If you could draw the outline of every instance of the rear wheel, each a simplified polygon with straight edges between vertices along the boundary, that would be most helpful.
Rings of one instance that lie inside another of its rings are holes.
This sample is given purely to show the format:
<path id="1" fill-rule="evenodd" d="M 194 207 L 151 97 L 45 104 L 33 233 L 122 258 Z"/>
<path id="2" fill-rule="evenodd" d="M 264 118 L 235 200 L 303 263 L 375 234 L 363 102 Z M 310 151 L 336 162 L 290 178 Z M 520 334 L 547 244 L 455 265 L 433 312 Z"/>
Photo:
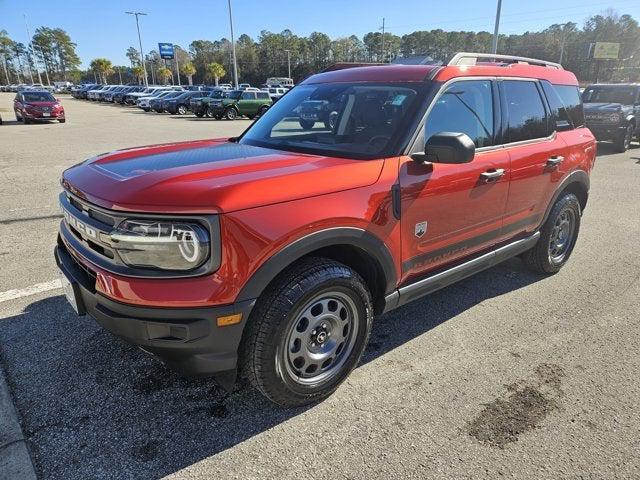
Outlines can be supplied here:
<path id="1" fill-rule="evenodd" d="M 196 117 L 201 118 L 205 115 L 204 114 L 200 112 L 196 112 L 198 113 L 195 113 Z"/>
<path id="2" fill-rule="evenodd" d="M 207 107 L 205 114 L 207 118 L 212 118 L 216 115 L 214 115 L 214 111 L 210 108 L 212 107 Z"/>
<path id="3" fill-rule="evenodd" d="M 577 197 L 570 192 L 561 196 L 554 205 L 547 220 L 541 230 L 541 236 L 534 248 L 525 253 L 522 257 L 526 265 L 536 272 L 549 274 L 558 272 L 568 260 L 573 250 L 579 233 L 581 216 L 581 208 Z"/>
<path id="4" fill-rule="evenodd" d="M 177 109 L 177 113 L 180 115 L 184 115 L 187 113 L 187 109 L 186 106 L 182 105 L 179 105 Z"/>
<path id="5" fill-rule="evenodd" d="M 269 107 L 265 105 L 264 105 L 260 107 L 257 113 L 257 116 L 260 117 L 267 111 Z"/>
<path id="6" fill-rule="evenodd" d="M 288 407 L 304 405 L 326 398 L 342 383 L 357 364 L 367 343 L 371 327 L 373 312 L 370 294 L 362 278 L 355 272 L 343 264 L 323 258 L 309 258 L 296 263 L 281 275 L 265 292 L 258 302 L 246 328 L 241 347 L 241 369 L 245 377 L 264 395 L 277 404 Z"/>

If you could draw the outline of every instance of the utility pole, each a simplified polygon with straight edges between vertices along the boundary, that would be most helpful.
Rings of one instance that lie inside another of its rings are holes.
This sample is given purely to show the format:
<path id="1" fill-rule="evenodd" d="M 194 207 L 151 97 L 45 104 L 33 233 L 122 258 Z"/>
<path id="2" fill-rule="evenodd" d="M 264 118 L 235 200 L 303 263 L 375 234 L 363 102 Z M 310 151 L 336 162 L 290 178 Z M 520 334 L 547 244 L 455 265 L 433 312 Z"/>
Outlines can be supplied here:
<path id="1" fill-rule="evenodd" d="M 23 14 L 25 25 L 26 30 L 29 41 L 29 45 L 31 49 L 31 53 L 33 53 L 34 49 L 32 39 L 29 30 L 27 22 L 26 14 Z M 34 65 L 36 66 L 39 82 L 41 84 L 42 84 L 42 80 L 40 72 L 36 62 L 34 60 Z M 32 84 L 34 83 L 33 80 L 33 75 L 32 75 L 30 66 L 29 64 L 29 68 L 31 79 Z M 30 58 L 29 47 L 28 49 L 27 47 L 28 57 L 28 61 Z"/>
<path id="2" fill-rule="evenodd" d="M 291 78 L 291 70 L 290 55 L 290 51 L 291 50 L 287 49 L 285 51 L 287 54 L 288 73 L 288 78 Z"/>
<path id="3" fill-rule="evenodd" d="M 137 33 L 138 33 L 140 52 L 141 63 L 143 67 L 144 73 L 144 79 L 145 87 L 148 87 L 148 83 L 147 72 L 144 57 L 143 49 L 141 40 L 141 36 L 139 24 L 139 16 L 143 15 L 146 16 L 147 14 L 143 12 L 133 12 L 127 11 L 126 14 L 134 15 L 136 19 Z"/>
<path id="4" fill-rule="evenodd" d="M 121 86 L 123 84 L 122 79 L 121 71 L 121 67 L 116 67 L 118 72 L 119 78 L 119 82 Z"/>
<path id="5" fill-rule="evenodd" d="M 564 56 L 565 46 L 567 33 L 566 31 L 566 27 L 571 23 L 569 22 L 566 23 L 558 25 L 562 28 L 561 47 L 560 55 L 559 59 L 559 63 L 562 64 Z"/>
<path id="6" fill-rule="evenodd" d="M 233 24 L 232 11 L 231 0 L 228 0 L 230 27 L 231 38 L 233 59 L 233 63 L 234 85 L 235 89 L 238 89 L 238 79 L 237 64 L 236 49 L 234 35 Z"/>
<path id="7" fill-rule="evenodd" d="M 385 60 L 385 48 L 384 44 L 385 40 L 385 19 L 383 16 L 381 29 L 382 31 L 381 49 L 382 51 L 382 61 L 384 64 Z"/>
<path id="8" fill-rule="evenodd" d="M 493 54 L 497 54 L 498 47 L 499 27 L 501 12 L 501 8 L 502 0 L 498 0 L 497 7 L 495 23 L 494 34 L 493 39 L 492 52 Z"/>

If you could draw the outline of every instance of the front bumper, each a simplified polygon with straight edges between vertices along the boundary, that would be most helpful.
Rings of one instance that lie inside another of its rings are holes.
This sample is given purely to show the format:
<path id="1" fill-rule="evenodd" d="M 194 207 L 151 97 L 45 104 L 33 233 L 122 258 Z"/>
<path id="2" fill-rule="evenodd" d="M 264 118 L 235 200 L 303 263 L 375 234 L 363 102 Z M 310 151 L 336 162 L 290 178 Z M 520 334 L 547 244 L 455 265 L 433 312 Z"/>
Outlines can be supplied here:
<path id="1" fill-rule="evenodd" d="M 216 376 L 220 382 L 227 386 L 234 381 L 239 345 L 244 327 L 255 301 L 251 300 L 230 305 L 201 308 L 171 308 L 134 306 L 113 301 L 95 290 L 95 273 L 90 266 L 80 261 L 60 236 L 54 254 L 58 267 L 73 286 L 80 315 L 89 314 L 97 323 L 110 332 L 156 356 L 168 366 L 187 376 Z M 217 318 L 242 313 L 242 320 L 239 324 L 218 327 Z M 171 281 L 166 279 L 169 290 Z"/>
<path id="2" fill-rule="evenodd" d="M 621 126 L 618 124 L 599 124 L 587 123 L 587 126 L 599 142 L 600 141 L 604 141 L 615 140 L 626 133 L 626 126 Z"/>

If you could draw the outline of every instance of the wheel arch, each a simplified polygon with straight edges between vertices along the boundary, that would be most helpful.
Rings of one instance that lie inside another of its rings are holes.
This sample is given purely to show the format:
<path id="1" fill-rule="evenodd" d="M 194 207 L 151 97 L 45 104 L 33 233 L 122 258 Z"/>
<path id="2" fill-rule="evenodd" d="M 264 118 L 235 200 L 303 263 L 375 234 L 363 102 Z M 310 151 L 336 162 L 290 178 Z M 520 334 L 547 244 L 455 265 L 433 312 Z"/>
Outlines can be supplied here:
<path id="1" fill-rule="evenodd" d="M 329 258 L 347 265 L 360 275 L 370 289 L 374 302 L 376 312 L 381 312 L 384 308 L 384 296 L 396 289 L 396 273 L 393 258 L 388 248 L 383 241 L 368 231 L 358 228 L 340 227 L 318 231 L 296 240 L 275 254 L 260 266 L 241 290 L 237 298 L 237 302 L 258 298 L 283 271 L 304 257 L 315 256 Z"/>
<path id="2" fill-rule="evenodd" d="M 581 213 L 586 208 L 590 183 L 589 175 L 583 170 L 575 170 L 565 177 L 556 190 L 551 200 L 548 205 L 541 223 L 540 222 L 541 227 L 546 221 L 556 201 L 565 193 L 571 193 L 575 194 L 579 201 L 581 209 Z"/>

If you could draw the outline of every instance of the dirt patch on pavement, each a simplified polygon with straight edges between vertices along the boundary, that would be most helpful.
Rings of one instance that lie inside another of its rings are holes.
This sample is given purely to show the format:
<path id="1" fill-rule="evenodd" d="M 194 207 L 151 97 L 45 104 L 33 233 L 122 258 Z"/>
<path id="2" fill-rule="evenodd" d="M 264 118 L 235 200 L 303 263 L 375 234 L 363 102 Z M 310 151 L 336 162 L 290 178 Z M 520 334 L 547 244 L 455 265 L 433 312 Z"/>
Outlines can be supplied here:
<path id="1" fill-rule="evenodd" d="M 517 441 L 520 435 L 537 428 L 543 419 L 551 412 L 559 408 L 559 400 L 563 393 L 561 389 L 561 380 L 565 373 L 560 366 L 551 364 L 541 364 L 536 368 L 535 373 L 531 378 L 519 380 L 511 385 L 507 386 L 507 394 L 485 405 L 480 414 L 466 425 L 466 433 L 483 443 L 492 446 L 502 448 L 509 443 Z"/>

